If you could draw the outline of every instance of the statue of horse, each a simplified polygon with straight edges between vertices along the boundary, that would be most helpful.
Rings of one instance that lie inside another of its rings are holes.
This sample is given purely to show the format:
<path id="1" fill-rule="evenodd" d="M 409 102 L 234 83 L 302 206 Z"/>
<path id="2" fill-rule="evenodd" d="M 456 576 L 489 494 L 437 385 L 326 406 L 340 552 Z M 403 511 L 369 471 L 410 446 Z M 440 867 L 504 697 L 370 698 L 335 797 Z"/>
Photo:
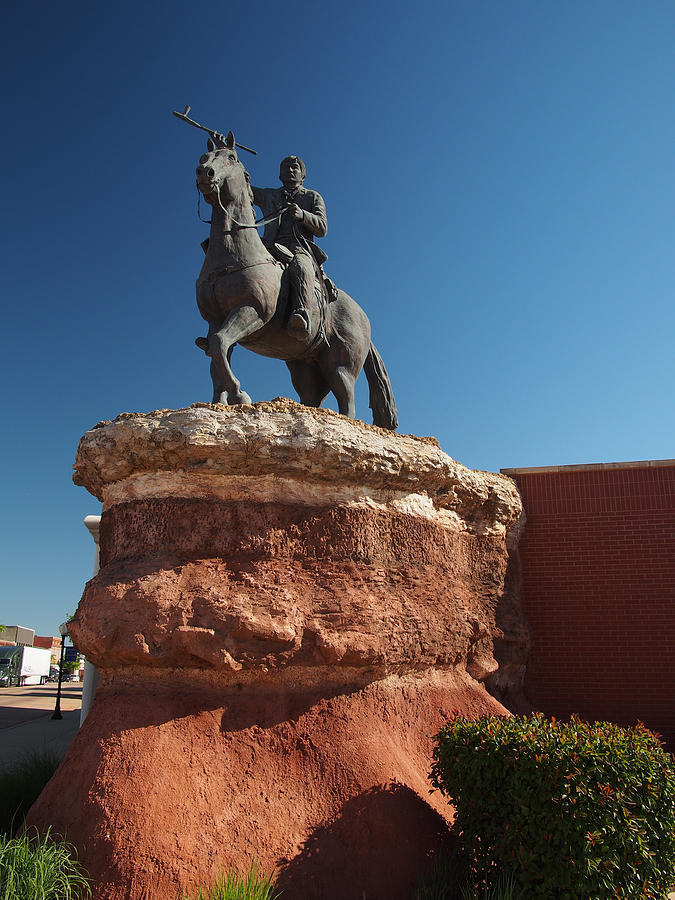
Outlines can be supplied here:
<path id="1" fill-rule="evenodd" d="M 196 341 L 211 358 L 213 402 L 239 404 L 252 402 L 231 369 L 230 358 L 236 343 L 258 354 L 284 360 L 289 368 L 293 385 L 302 403 L 318 408 L 331 390 L 335 395 L 340 413 L 355 418 L 354 385 L 362 368 L 368 381 L 374 425 L 393 430 L 397 427 L 397 411 L 388 375 L 382 359 L 371 341 L 370 324 L 366 314 L 350 296 L 338 288 L 333 302 L 319 302 L 309 313 L 311 328 L 308 336 L 298 338 L 287 331 L 286 324 L 290 313 L 283 264 L 274 259 L 263 243 L 256 229 L 248 174 L 238 158 L 234 137 L 231 131 L 220 148 L 210 139 L 196 171 L 198 189 L 212 209 L 210 235 L 202 268 L 196 283 L 197 302 L 201 314 L 208 324 L 208 337 Z"/>

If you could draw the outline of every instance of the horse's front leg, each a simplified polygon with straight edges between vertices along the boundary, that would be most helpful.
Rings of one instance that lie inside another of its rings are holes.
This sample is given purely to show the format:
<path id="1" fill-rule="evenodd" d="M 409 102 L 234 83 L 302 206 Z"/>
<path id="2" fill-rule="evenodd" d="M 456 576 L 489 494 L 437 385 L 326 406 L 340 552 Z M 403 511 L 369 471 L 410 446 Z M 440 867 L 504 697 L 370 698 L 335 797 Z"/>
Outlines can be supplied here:
<path id="1" fill-rule="evenodd" d="M 254 307 L 243 305 L 234 309 L 227 317 L 220 327 L 210 327 L 208 337 L 209 354 L 212 360 L 212 378 L 214 385 L 214 395 L 213 402 L 228 404 L 248 404 L 252 402 L 250 397 L 241 387 L 230 366 L 230 358 L 232 349 L 237 342 L 244 339 L 259 330 L 264 324 Z"/>
<path id="2" fill-rule="evenodd" d="M 222 382 L 216 366 L 212 360 L 210 366 L 210 374 L 213 386 L 213 397 L 212 402 L 216 403 L 221 401 L 220 399 L 222 394 L 226 397 L 226 390 L 225 386 Z M 232 345 L 229 350 L 227 356 L 227 361 L 229 365 L 232 354 L 235 345 Z M 205 340 L 206 344 L 206 352 L 210 357 L 210 352 L 208 349 L 208 336 Z"/>

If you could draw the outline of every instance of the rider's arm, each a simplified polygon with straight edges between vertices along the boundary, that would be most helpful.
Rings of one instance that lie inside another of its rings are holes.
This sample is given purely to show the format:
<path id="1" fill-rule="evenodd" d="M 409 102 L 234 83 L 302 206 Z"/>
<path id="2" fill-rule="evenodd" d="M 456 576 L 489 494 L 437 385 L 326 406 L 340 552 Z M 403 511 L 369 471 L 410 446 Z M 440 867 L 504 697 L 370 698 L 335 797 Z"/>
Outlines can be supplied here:
<path id="1" fill-rule="evenodd" d="M 317 237 L 323 237 L 327 231 L 327 220 L 325 204 L 321 195 L 313 191 L 307 191 L 311 202 L 311 210 L 303 209 L 302 226 L 313 235 Z"/>
<path id="2" fill-rule="evenodd" d="M 251 184 L 254 200 L 254 204 L 265 211 L 264 206 L 264 201 L 265 189 L 259 188 Z"/>

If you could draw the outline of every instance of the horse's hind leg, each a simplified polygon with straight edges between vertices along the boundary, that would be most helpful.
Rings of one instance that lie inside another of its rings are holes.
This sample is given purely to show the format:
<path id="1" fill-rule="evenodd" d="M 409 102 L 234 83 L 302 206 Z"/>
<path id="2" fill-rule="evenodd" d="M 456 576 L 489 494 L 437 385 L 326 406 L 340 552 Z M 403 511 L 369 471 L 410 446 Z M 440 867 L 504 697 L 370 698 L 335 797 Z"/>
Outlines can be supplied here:
<path id="1" fill-rule="evenodd" d="M 356 377 L 351 370 L 344 366 L 340 366 L 329 372 L 325 373 L 331 390 L 336 398 L 338 405 L 339 412 L 351 418 L 355 418 L 355 405 L 354 392 Z"/>
<path id="2" fill-rule="evenodd" d="M 233 404 L 247 404 L 252 402 L 250 396 L 241 389 L 240 383 L 232 371 L 229 361 L 233 347 L 239 341 L 254 333 L 262 327 L 263 323 L 254 307 L 242 305 L 231 312 L 219 328 L 210 327 L 208 338 L 209 354 L 212 359 L 212 378 L 214 385 L 214 402 Z M 220 390 L 219 397 L 215 395 Z"/>
<path id="3" fill-rule="evenodd" d="M 316 364 L 299 361 L 286 361 L 290 373 L 292 382 L 302 404 L 311 407 L 319 407 L 327 395 L 330 389 L 328 383 Z"/>

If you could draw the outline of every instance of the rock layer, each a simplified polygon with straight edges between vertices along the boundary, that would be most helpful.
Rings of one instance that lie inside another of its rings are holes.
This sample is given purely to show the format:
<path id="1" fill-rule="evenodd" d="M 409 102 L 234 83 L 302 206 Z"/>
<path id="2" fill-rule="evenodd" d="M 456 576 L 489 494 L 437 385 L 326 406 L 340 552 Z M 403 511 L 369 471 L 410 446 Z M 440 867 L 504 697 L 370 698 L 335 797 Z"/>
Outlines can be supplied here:
<path id="1" fill-rule="evenodd" d="M 506 711 L 498 701 L 518 702 L 527 637 L 515 594 L 512 558 L 522 507 L 513 483 L 502 476 L 469 471 L 445 455 L 434 440 L 398 436 L 328 412 L 284 401 L 233 408 L 199 405 L 186 410 L 127 415 L 92 429 L 81 441 L 73 478 L 105 502 L 101 526 L 101 571 L 87 586 L 71 629 L 75 642 L 102 673 L 94 707 L 57 774 L 31 812 L 31 822 L 67 832 L 96 878 L 98 900 L 179 898 L 181 887 L 214 877 L 220 868 L 247 867 L 251 859 L 278 871 L 285 898 L 407 898 L 426 858 L 447 840 L 447 805 L 427 788 L 432 736 L 455 707 L 468 714 Z"/>

